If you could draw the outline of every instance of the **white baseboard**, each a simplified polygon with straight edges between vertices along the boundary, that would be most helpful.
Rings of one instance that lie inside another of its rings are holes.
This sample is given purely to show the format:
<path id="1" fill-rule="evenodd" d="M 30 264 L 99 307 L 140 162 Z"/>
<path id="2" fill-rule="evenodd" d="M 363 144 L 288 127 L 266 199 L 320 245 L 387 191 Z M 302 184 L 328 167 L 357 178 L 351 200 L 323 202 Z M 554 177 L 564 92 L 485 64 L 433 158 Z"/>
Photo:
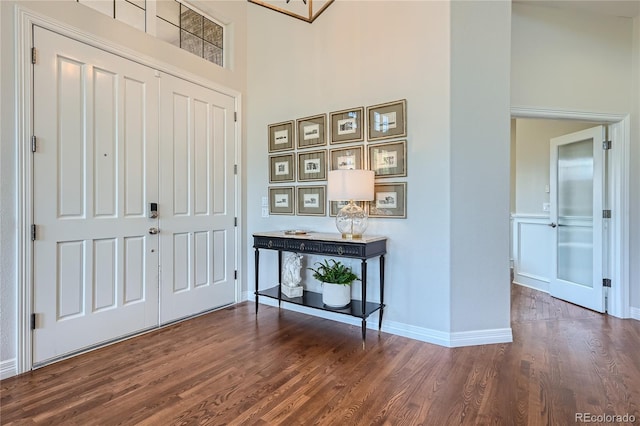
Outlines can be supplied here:
<path id="1" fill-rule="evenodd" d="M 513 341 L 511 328 L 448 333 L 442 331 L 425 328 L 388 320 L 383 320 L 382 331 L 388 333 L 446 347 L 456 347 L 491 344 L 508 343 Z M 361 326 L 361 320 L 356 317 L 316 309 L 294 304 L 283 302 L 281 308 L 285 309 L 356 326 Z M 367 329 L 378 330 L 378 314 L 375 313 L 367 319 L 366 325 Z M 259 300 L 261 304 L 277 307 L 279 303 L 274 299 L 264 297 Z M 247 292 L 244 300 L 255 301 L 254 295 Z"/>
<path id="2" fill-rule="evenodd" d="M 640 308 L 635 307 L 631 307 L 630 310 L 630 316 L 631 318 L 636 320 L 640 320 Z"/>
<path id="3" fill-rule="evenodd" d="M 0 379 L 5 379 L 17 375 L 17 367 L 16 358 L 12 359 L 0 361 Z"/>
<path id="4" fill-rule="evenodd" d="M 540 291 L 548 294 L 549 292 L 548 283 L 543 289 L 543 286 L 539 286 L 534 284 L 533 285 L 529 282 L 525 280 L 520 280 L 516 278 L 513 282 L 514 284 Z"/>

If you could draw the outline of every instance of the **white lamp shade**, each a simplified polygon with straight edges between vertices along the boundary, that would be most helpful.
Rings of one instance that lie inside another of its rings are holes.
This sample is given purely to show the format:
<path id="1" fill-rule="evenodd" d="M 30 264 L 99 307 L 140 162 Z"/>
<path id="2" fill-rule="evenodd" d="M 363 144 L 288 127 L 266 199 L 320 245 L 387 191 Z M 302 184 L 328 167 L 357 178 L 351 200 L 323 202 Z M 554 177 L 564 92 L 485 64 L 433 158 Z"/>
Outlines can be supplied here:
<path id="1" fill-rule="evenodd" d="M 346 170 L 333 170 L 328 172 L 328 181 L 327 196 L 329 201 L 370 201 L 374 199 L 374 171 L 357 169 L 350 169 Z"/>

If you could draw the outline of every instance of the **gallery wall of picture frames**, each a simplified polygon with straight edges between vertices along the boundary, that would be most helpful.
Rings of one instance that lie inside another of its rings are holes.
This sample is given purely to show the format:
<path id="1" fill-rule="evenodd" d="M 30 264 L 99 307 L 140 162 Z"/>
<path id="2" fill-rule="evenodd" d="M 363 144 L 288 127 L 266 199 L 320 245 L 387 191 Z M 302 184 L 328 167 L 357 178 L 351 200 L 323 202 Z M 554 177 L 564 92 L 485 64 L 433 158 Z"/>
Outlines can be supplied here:
<path id="1" fill-rule="evenodd" d="M 407 103 L 405 99 L 365 107 L 357 107 L 280 122 L 268 125 L 269 179 L 269 213 L 275 215 L 325 216 L 335 216 L 346 202 L 330 201 L 326 199 L 326 181 L 329 170 L 344 169 L 369 169 L 375 172 L 375 200 L 358 204 L 367 209 L 370 218 L 407 218 L 407 179 L 408 174 L 407 155 Z"/>

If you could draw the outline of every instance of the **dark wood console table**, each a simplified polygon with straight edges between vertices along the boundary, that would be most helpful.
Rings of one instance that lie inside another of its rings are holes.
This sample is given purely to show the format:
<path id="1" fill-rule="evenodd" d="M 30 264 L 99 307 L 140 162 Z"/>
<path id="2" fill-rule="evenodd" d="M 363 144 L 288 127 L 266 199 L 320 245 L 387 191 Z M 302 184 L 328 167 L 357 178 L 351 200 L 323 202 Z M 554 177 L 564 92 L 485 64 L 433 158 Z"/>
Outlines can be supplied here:
<path id="1" fill-rule="evenodd" d="M 258 312 L 259 296 L 264 296 L 278 300 L 279 308 L 282 301 L 332 312 L 339 313 L 361 318 L 362 322 L 362 338 L 364 343 L 366 336 L 366 318 L 379 309 L 379 330 L 381 329 L 384 306 L 384 256 L 386 252 L 386 237 L 378 236 L 363 236 L 362 239 L 352 240 L 342 239 L 340 234 L 315 233 L 311 232 L 303 235 L 288 235 L 281 231 L 275 232 L 253 233 L 255 254 L 255 301 L 256 315 Z M 361 300 L 353 299 L 349 305 L 343 308 L 332 308 L 324 305 L 320 293 L 305 290 L 302 297 L 289 298 L 282 294 L 280 284 L 282 280 L 282 251 L 309 254 L 314 254 L 331 257 L 357 258 L 361 260 L 361 273 L 362 289 Z M 259 249 L 278 250 L 278 283 L 275 287 L 259 290 Z M 367 302 L 367 260 L 379 256 L 380 292 L 380 303 Z"/>

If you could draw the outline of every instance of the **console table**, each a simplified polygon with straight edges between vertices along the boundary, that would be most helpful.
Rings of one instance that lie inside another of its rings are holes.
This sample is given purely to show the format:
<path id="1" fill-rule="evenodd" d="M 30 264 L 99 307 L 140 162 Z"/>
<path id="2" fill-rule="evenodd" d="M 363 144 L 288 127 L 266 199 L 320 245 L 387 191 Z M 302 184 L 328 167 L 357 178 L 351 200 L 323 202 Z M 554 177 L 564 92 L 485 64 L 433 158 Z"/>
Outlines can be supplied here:
<path id="1" fill-rule="evenodd" d="M 379 309 L 379 330 L 381 329 L 384 306 L 384 256 L 386 252 L 386 237 L 378 236 L 363 236 L 362 239 L 352 240 L 342 239 L 340 234 L 317 233 L 311 232 L 301 235 L 289 235 L 282 231 L 253 233 L 255 254 L 255 309 L 258 314 L 259 296 L 264 296 L 278 300 L 278 307 L 284 301 L 300 305 L 361 318 L 362 322 L 362 333 L 363 345 L 366 338 L 366 318 Z M 353 299 L 349 305 L 343 308 L 333 308 L 323 305 L 321 293 L 304 290 L 302 297 L 290 298 L 282 294 L 280 283 L 282 282 L 282 251 L 337 257 L 354 258 L 361 260 L 361 277 L 362 287 L 361 300 Z M 278 283 L 275 287 L 259 290 L 259 249 L 278 250 Z M 380 303 L 367 302 L 367 260 L 379 256 Z"/>

